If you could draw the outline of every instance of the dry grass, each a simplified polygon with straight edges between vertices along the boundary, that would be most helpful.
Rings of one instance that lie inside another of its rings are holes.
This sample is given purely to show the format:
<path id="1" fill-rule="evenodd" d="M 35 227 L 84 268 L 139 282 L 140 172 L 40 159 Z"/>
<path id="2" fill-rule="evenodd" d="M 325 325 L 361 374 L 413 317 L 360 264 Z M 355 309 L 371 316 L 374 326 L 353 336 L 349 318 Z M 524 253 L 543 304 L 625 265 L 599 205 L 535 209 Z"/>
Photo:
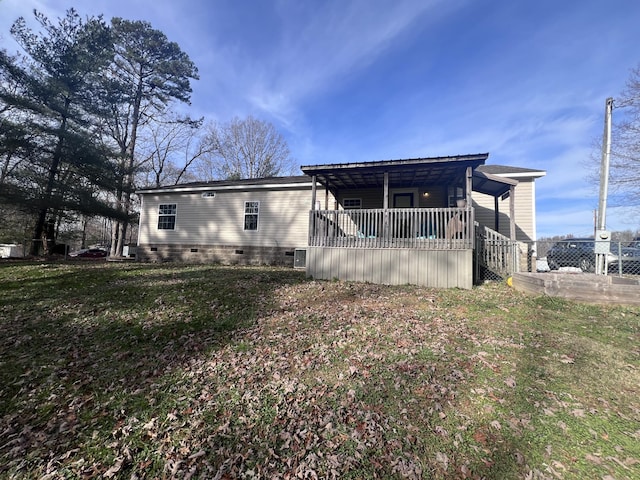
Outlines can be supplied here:
<path id="1" fill-rule="evenodd" d="M 0 346 L 0 476 L 7 478 L 380 478 L 640 478 L 640 308 L 586 306 L 553 298 L 524 296 L 500 284 L 488 285 L 469 291 L 309 281 L 299 272 L 286 269 L 191 266 L 26 264 L 0 266 L 0 320 L 4 332 Z"/>

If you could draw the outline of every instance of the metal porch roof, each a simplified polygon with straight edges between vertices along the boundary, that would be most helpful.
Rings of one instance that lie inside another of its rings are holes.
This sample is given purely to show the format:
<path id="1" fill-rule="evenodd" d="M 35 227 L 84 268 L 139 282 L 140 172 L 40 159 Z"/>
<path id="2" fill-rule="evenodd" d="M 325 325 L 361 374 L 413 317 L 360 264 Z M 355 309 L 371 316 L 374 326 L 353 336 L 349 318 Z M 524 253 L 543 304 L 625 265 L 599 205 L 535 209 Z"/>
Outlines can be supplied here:
<path id="1" fill-rule="evenodd" d="M 422 186 L 443 183 L 451 183 L 463 177 L 467 167 L 475 168 L 484 163 L 488 157 L 488 153 L 481 154 L 454 156 L 392 160 L 339 164 L 332 164 L 308 166 L 302 166 L 301 170 L 307 175 L 316 176 L 318 182 L 330 188 L 355 188 L 382 187 L 384 183 L 384 174 L 389 173 L 389 186 L 394 187 L 405 187 Z"/>
<path id="2" fill-rule="evenodd" d="M 436 184 L 454 184 L 464 178 L 467 166 L 474 170 L 473 179 L 473 190 L 493 196 L 501 196 L 508 192 L 511 185 L 516 185 L 517 181 L 479 172 L 475 169 L 484 164 L 488 157 L 488 153 L 467 155 L 393 160 L 338 164 L 331 164 L 308 166 L 302 166 L 301 171 L 310 176 L 315 176 L 319 183 L 331 189 L 382 188 L 384 184 L 384 174 L 389 173 L 389 187 L 397 188 L 423 187 Z"/>

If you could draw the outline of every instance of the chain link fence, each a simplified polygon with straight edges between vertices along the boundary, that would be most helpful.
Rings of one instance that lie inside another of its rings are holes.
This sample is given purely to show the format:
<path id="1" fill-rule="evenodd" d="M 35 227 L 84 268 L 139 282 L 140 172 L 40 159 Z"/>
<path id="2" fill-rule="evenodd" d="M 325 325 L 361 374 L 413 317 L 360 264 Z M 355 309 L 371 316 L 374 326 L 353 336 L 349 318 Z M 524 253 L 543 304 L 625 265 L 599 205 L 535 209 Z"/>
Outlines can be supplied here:
<path id="1" fill-rule="evenodd" d="M 571 238 L 558 241 L 537 241 L 537 271 L 579 271 L 591 273 L 596 272 L 596 244 L 593 238 Z M 631 242 L 611 241 L 606 256 L 606 270 L 608 274 L 623 275 L 640 275 L 640 240 L 637 239 Z"/>

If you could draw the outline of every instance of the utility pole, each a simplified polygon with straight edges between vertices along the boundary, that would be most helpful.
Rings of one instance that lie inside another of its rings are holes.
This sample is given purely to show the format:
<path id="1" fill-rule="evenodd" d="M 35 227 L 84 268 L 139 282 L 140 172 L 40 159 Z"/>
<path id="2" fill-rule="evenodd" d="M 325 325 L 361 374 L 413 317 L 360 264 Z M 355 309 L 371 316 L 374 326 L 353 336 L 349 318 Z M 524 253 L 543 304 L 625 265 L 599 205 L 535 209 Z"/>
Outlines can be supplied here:
<path id="1" fill-rule="evenodd" d="M 610 243 L 611 237 L 610 232 L 606 231 L 606 212 L 608 189 L 611 142 L 611 125 L 613 105 L 614 99 L 610 97 L 606 99 L 605 112 L 605 118 L 600 175 L 600 186 L 599 203 L 595 242 L 596 266 L 596 274 L 607 274 L 607 256 L 610 251 Z"/>

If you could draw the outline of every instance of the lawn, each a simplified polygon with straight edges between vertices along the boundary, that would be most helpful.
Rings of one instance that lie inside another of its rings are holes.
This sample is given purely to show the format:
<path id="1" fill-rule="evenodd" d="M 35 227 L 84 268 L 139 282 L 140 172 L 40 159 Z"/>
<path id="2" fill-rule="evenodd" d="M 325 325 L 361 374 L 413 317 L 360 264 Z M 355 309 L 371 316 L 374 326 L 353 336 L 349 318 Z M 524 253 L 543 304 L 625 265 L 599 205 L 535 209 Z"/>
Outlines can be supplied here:
<path id="1" fill-rule="evenodd" d="M 470 290 L 445 290 L 310 280 L 293 269 L 91 263 L 0 264 L 0 478 L 347 478 L 444 478 L 609 479 L 640 478 L 640 307 L 585 305 L 555 298 L 525 296 L 500 283 L 489 284 Z"/>

